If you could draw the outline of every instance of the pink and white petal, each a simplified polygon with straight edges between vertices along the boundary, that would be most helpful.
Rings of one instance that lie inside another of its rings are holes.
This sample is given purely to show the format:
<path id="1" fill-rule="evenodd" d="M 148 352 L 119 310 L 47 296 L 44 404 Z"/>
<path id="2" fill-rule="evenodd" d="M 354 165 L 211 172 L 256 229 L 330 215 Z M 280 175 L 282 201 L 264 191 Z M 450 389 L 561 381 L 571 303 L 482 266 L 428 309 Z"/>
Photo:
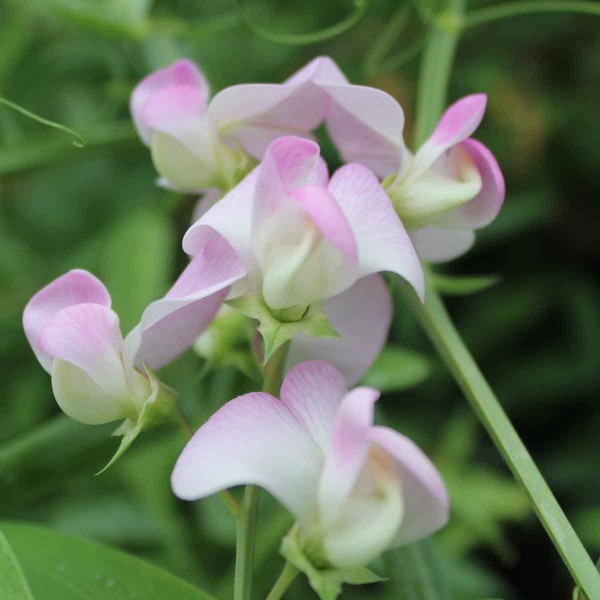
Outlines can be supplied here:
<path id="1" fill-rule="evenodd" d="M 402 109 L 395 99 L 381 90 L 364 86 L 324 84 L 320 86 L 330 97 L 330 105 L 327 120 L 327 129 L 344 162 L 358 162 L 370 168 L 380 177 L 399 172 L 405 162 L 407 151 L 403 138 L 404 116 Z"/>
<path id="2" fill-rule="evenodd" d="M 445 262 L 457 258 L 468 251 L 473 245 L 475 241 L 475 234 L 470 230 L 446 229 L 431 226 L 411 231 L 410 236 L 419 257 L 423 260 L 431 262 Z"/>
<path id="3" fill-rule="evenodd" d="M 438 530 L 447 523 L 449 516 L 449 496 L 440 474 L 428 458 L 411 440 L 389 428 L 377 426 L 370 429 L 370 441 L 389 454 L 394 461 L 397 473 L 400 480 L 404 499 L 404 519 L 391 546 L 396 547 L 418 540 Z"/>
<path id="4" fill-rule="evenodd" d="M 210 239 L 218 234 L 225 238 L 241 259 L 247 270 L 251 270 L 254 261 L 251 242 L 252 220 L 252 214 L 257 173 L 256 168 L 234 188 L 230 191 L 189 228 L 183 239 L 183 250 L 189 254 L 194 255 L 202 250 Z"/>
<path id="5" fill-rule="evenodd" d="M 128 370 L 133 363 L 140 370 L 145 363 L 152 369 L 158 369 L 170 362 L 190 347 L 195 340 L 212 321 L 230 290 L 231 285 L 245 277 L 246 273 L 238 256 L 224 238 L 215 235 L 193 259 L 164 298 L 154 302 L 147 307 L 142 316 L 139 333 L 131 333 L 139 338 L 139 344 L 133 357 L 130 351 L 126 352 Z M 125 344 L 128 348 L 131 343 L 128 339 Z"/>
<path id="6" fill-rule="evenodd" d="M 299 86 L 286 86 L 279 84 L 246 84 L 233 86 L 222 91 L 211 101 L 208 110 L 209 117 L 222 139 L 231 145 L 238 143 L 257 160 L 261 160 L 269 143 L 282 136 L 293 134 L 306 136 L 323 121 L 327 105 L 327 98 L 312 83 Z"/>
<path id="7" fill-rule="evenodd" d="M 334 60 L 327 56 L 319 56 L 311 61 L 287 79 L 283 84 L 285 86 L 298 86 L 309 81 L 319 84 L 349 85 L 349 82 Z"/>
<path id="8" fill-rule="evenodd" d="M 140 137 L 149 146 L 151 142 L 153 125 L 146 122 L 142 112 L 145 106 L 155 95 L 163 90 L 175 87 L 186 88 L 195 91 L 197 100 L 196 105 L 200 112 L 204 112 L 209 93 L 209 87 L 202 73 L 192 61 L 184 59 L 175 62 L 169 66 L 158 70 L 148 76 L 137 85 L 132 94 L 130 101 L 130 108 L 133 120 Z"/>
<path id="9" fill-rule="evenodd" d="M 110 396 L 116 398 L 125 398 L 129 396 L 121 356 L 123 342 L 116 313 L 106 306 L 98 304 L 78 304 L 62 309 L 46 322 L 39 337 L 39 343 L 42 350 L 54 358 L 74 365 L 85 372 L 90 378 Z"/>
<path id="10" fill-rule="evenodd" d="M 354 233 L 358 249 L 359 265 L 359 277 L 382 271 L 394 272 L 408 281 L 415 289 L 420 298 L 424 297 L 424 277 L 420 263 L 410 238 L 394 209 L 388 196 L 373 173 L 362 165 L 352 164 L 338 169 L 331 179 L 328 189 L 333 194 L 345 215 Z"/>
<path id="11" fill-rule="evenodd" d="M 438 158 L 449 148 L 469 138 L 478 127 L 484 115 L 488 96 L 484 94 L 473 94 L 460 99 L 449 107 L 442 116 L 432 135 L 418 151 L 414 158 L 412 169 L 414 176 L 420 175 L 433 165 Z"/>
<path id="12" fill-rule="evenodd" d="M 334 329 L 340 334 L 340 338 L 317 338 L 301 335 L 295 337 L 291 344 L 286 365 L 287 370 L 306 360 L 317 359 L 330 362 L 342 373 L 348 386 L 356 384 L 367 371 L 379 354 L 386 342 L 392 317 L 392 302 L 386 283 L 380 275 L 374 274 L 358 280 L 351 288 L 326 302 L 325 310 Z"/>
<path id="13" fill-rule="evenodd" d="M 333 195 L 324 186 L 312 185 L 307 185 L 292 191 L 291 195 L 301 206 L 311 221 L 317 228 L 325 239 L 341 252 L 349 263 L 348 268 L 355 268 L 358 261 L 358 252 L 353 232 L 344 214 Z"/>
<path id="14" fill-rule="evenodd" d="M 505 185 L 503 176 L 499 166 L 493 154 L 481 143 L 473 139 L 466 139 L 459 146 L 466 151 L 473 162 L 481 178 L 481 190 L 472 200 L 462 206 L 455 209 L 442 216 L 435 224 L 454 229 L 477 229 L 488 225 L 495 219 L 503 205 L 505 194 Z"/>
<path id="15" fill-rule="evenodd" d="M 201 218 L 211 208 L 222 198 L 222 191 L 216 188 L 211 188 L 204 191 L 198 199 L 193 211 L 191 222 L 193 224 Z"/>
<path id="16" fill-rule="evenodd" d="M 86 303 L 99 304 L 110 308 L 111 302 L 110 295 L 101 281 L 87 271 L 76 269 L 72 270 L 53 281 L 34 295 L 25 307 L 23 315 L 23 325 L 26 336 L 37 358 L 46 371 L 51 372 L 53 358 L 42 350 L 39 343 L 39 337 L 46 322 L 59 311 L 73 305 Z"/>
<path id="17" fill-rule="evenodd" d="M 288 136 L 276 140 L 270 144 L 261 163 L 257 169 L 254 206 L 253 211 L 253 227 L 256 232 L 263 224 L 280 206 L 285 196 L 288 192 L 306 185 L 325 185 L 328 178 L 326 165 L 319 155 L 320 151 L 319 146 L 313 141 L 298 137 Z"/>
<path id="18" fill-rule="evenodd" d="M 367 460 L 370 444 L 369 435 L 373 422 L 375 401 L 379 398 L 380 393 L 372 388 L 360 387 L 349 392 L 343 399 L 338 410 L 329 448 L 327 453 L 318 491 L 319 512 L 325 526 L 335 521 L 353 489 Z"/>
<path id="19" fill-rule="evenodd" d="M 232 400 L 214 414 L 194 435 L 181 454 L 175 466 L 171 481 L 175 495 L 186 500 L 196 500 L 237 485 L 254 484 L 264 488 L 286 507 L 298 519 L 306 519 L 314 510 L 318 479 L 322 464 L 321 452 L 309 434 L 290 412 L 287 406 L 274 397 L 264 393 L 250 393 Z"/>
<path id="20" fill-rule="evenodd" d="M 281 387 L 281 401 L 303 426 L 325 455 L 328 449 L 336 417 L 341 401 L 349 391 L 342 375 L 335 367 L 328 363 L 320 360 L 310 360 L 297 365 L 288 372 Z"/>

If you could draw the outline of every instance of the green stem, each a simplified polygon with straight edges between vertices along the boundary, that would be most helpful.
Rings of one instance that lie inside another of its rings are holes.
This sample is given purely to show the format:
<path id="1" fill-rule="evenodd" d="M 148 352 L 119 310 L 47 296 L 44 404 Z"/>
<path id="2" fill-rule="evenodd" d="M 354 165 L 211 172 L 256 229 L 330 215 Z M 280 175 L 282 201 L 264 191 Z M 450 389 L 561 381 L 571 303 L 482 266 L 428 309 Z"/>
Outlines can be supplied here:
<path id="1" fill-rule="evenodd" d="M 287 589 L 299 573 L 298 569 L 290 563 L 286 562 L 284 567 L 276 582 L 265 600 L 280 600 Z"/>
<path id="2" fill-rule="evenodd" d="M 417 115 L 415 129 L 415 147 L 419 147 L 433 131 L 438 120 L 444 109 L 451 70 L 460 33 L 464 10 L 465 0 L 451 0 L 449 10 L 439 15 L 433 23 L 427 37 L 420 68 L 417 92 Z"/>
<path id="3" fill-rule="evenodd" d="M 450 371 L 466 396 L 479 419 L 490 435 L 518 483 L 522 486 L 539 518 L 575 581 L 590 599 L 600 598 L 600 577 L 593 563 L 537 467 L 453 324 L 437 292 L 429 279 L 424 305 L 419 301 L 412 289 L 403 283 L 403 291 L 414 312 Z"/>
<path id="4" fill-rule="evenodd" d="M 260 490 L 257 486 L 249 485 L 245 488 L 241 514 L 238 521 L 236 547 L 236 560 L 234 582 L 234 593 L 233 600 L 251 600 L 253 564 Z M 285 343 L 275 352 L 264 368 L 263 391 L 276 396 L 280 380 L 287 355 L 288 343 Z"/>
<path id="5" fill-rule="evenodd" d="M 590 14 L 600 16 L 600 6 L 597 2 L 555 1 L 541 1 L 533 2 L 526 1 L 522 2 L 507 2 L 495 6 L 491 6 L 472 11 L 465 19 L 463 27 L 468 28 L 506 18 L 521 15 L 552 12 L 564 12 Z"/>

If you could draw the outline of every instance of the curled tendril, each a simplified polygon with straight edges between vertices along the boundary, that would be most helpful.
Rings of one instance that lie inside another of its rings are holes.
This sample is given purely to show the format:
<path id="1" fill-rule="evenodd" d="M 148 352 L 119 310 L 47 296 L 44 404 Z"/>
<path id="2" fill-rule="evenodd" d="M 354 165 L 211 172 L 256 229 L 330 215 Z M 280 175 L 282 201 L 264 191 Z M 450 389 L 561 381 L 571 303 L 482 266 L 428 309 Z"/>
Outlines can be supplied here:
<path id="1" fill-rule="evenodd" d="M 242 21 L 246 27 L 259 36 L 275 43 L 286 45 L 299 46 L 311 44 L 324 41 L 335 37 L 345 32 L 361 20 L 367 9 L 367 0 L 353 0 L 354 9 L 352 13 L 338 23 L 315 32 L 303 34 L 281 33 L 277 33 L 261 27 L 254 24 L 249 17 L 243 4 L 243 0 L 236 0 L 236 4 Z"/>
<path id="2" fill-rule="evenodd" d="M 63 125 L 46 119 L 29 111 L 26 109 L 0 96 L 0 104 L 3 104 L 16 111 L 28 117 L 45 125 L 62 131 L 76 138 L 73 142 L 74 146 L 81 148 L 85 147 L 85 141 L 77 132 Z"/>

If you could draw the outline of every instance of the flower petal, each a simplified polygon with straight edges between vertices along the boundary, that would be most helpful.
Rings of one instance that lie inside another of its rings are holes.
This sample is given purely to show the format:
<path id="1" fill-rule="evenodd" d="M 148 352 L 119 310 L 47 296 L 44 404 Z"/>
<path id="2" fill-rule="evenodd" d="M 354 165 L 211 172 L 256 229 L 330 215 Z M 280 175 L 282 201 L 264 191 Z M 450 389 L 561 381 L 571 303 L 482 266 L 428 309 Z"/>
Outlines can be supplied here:
<path id="1" fill-rule="evenodd" d="M 176 114 L 181 108 L 183 103 L 186 111 L 193 109 L 194 113 L 203 114 L 209 94 L 209 87 L 202 73 L 192 61 L 184 59 L 177 61 L 165 68 L 155 71 L 140 82 L 133 91 L 130 101 L 130 108 L 135 125 L 141 138 L 149 146 L 152 138 L 152 132 L 157 126 L 154 118 L 151 123 L 146 120 L 149 115 L 144 113 L 147 104 L 163 91 L 176 90 L 177 94 L 171 95 L 170 99 L 176 102 L 170 109 L 165 97 L 163 97 L 163 107 L 166 112 L 172 112 Z M 157 116 L 153 110 L 153 116 Z"/>
<path id="2" fill-rule="evenodd" d="M 85 303 L 98 304 L 109 307 L 111 303 L 110 295 L 103 284 L 94 276 L 85 270 L 72 270 L 50 283 L 34 295 L 25 308 L 23 315 L 23 325 L 26 336 L 36 356 L 46 371 L 51 372 L 53 358 L 42 350 L 39 343 L 39 337 L 47 321 L 59 311 L 73 305 Z"/>
<path id="3" fill-rule="evenodd" d="M 348 392 L 343 376 L 338 370 L 329 363 L 319 360 L 310 360 L 297 365 L 288 372 L 281 387 L 281 401 L 304 427 L 324 453 L 328 450 L 337 412 L 343 398 Z"/>
<path id="4" fill-rule="evenodd" d="M 414 158 L 414 162 L 410 171 L 416 176 L 426 171 L 446 150 L 470 137 L 480 124 L 486 108 L 487 96 L 483 94 L 475 94 L 464 97 L 453 104 L 445 111 L 432 135 L 418 151 Z"/>
<path id="5" fill-rule="evenodd" d="M 330 362 L 340 370 L 349 386 L 356 384 L 378 356 L 386 341 L 392 317 L 392 304 L 390 295 L 384 280 L 380 275 L 375 274 L 360 279 L 348 290 L 326 302 L 325 310 L 334 329 L 340 334 L 340 338 L 316 338 L 300 335 L 292 341 L 286 365 L 287 369 L 308 359 L 317 359 Z"/>
<path id="6" fill-rule="evenodd" d="M 424 277 L 420 263 L 410 238 L 395 211 L 389 198 L 374 175 L 363 165 L 351 164 L 338 169 L 329 183 L 329 189 L 342 209 L 354 233 L 358 248 L 359 262 L 359 277 L 382 271 L 391 271 L 403 277 L 413 286 L 420 297 L 424 298 Z"/>
<path id="7" fill-rule="evenodd" d="M 357 162 L 367 166 L 380 177 L 399 172 L 406 160 L 407 151 L 403 138 L 404 116 L 402 109 L 394 98 L 381 90 L 365 86 L 330 84 L 319 85 L 330 97 L 330 106 L 327 118 L 327 127 L 329 134 L 339 151 L 344 162 Z"/>
<path id="8" fill-rule="evenodd" d="M 322 460 L 320 450 L 305 429 L 290 412 L 287 406 L 272 396 L 264 393 L 251 393 L 239 397 L 229 402 L 212 416 L 195 434 L 183 451 L 175 466 L 171 481 L 174 494 L 185 500 L 195 500 L 237 485 L 252 484 L 262 486 L 300 519 L 307 518 L 314 509 L 315 495 Z"/>
<path id="9" fill-rule="evenodd" d="M 325 527 L 330 523 L 336 520 L 355 485 L 367 459 L 370 445 L 369 432 L 373 425 L 374 404 L 380 395 L 378 391 L 368 387 L 359 387 L 349 392 L 342 401 L 338 411 L 319 486 L 319 511 Z"/>
<path id="10" fill-rule="evenodd" d="M 504 178 L 497 162 L 492 153 L 481 143 L 473 139 L 467 139 L 459 145 L 468 153 L 479 173 L 481 180 L 481 191 L 471 200 L 462 206 L 450 211 L 435 222 L 437 226 L 455 229 L 476 229 L 486 226 L 495 219 L 501 208 L 504 200 L 505 190 Z"/>
<path id="11" fill-rule="evenodd" d="M 248 271 L 252 270 L 253 260 L 251 241 L 252 213 L 257 173 L 255 169 L 220 200 L 189 228 L 183 239 L 183 250 L 189 254 L 194 255 L 202 250 L 209 240 L 218 234 L 225 238 L 239 256 Z"/>
<path id="12" fill-rule="evenodd" d="M 96 423 L 105 422 L 107 413 L 119 415 L 110 420 L 130 415 L 135 409 L 129 393 L 121 356 L 122 342 L 118 316 L 108 307 L 98 304 L 78 304 L 62 309 L 46 322 L 39 339 L 41 349 L 54 358 L 53 369 L 53 386 L 57 400 L 63 409 L 74 418 L 81 420 L 80 410 L 89 417 L 85 422 L 90 423 L 98 410 Z"/>
<path id="13" fill-rule="evenodd" d="M 370 440 L 394 459 L 397 472 L 401 482 L 404 504 L 404 518 L 400 528 L 393 542 L 394 547 L 413 542 L 429 535 L 444 526 L 448 522 L 449 508 L 449 497 L 443 481 L 436 468 L 420 449 L 408 438 L 388 428 L 378 426 L 370 429 Z"/>
<path id="14" fill-rule="evenodd" d="M 312 61 L 282 84 L 247 84 L 230 87 L 217 94 L 210 104 L 208 112 L 212 121 L 218 129 L 221 136 L 230 144 L 239 143 L 253 156 L 259 160 L 263 157 L 268 144 L 277 138 L 287 134 L 293 134 L 306 136 L 322 122 L 325 117 L 329 101 L 327 97 L 319 88 L 315 81 L 347 82 L 345 78 L 335 63 L 329 57 L 318 57 Z"/>
<path id="15" fill-rule="evenodd" d="M 210 323 L 229 292 L 230 285 L 244 277 L 246 273 L 237 255 L 224 238 L 215 235 L 193 259 L 164 298 L 154 302 L 144 311 L 141 321 L 139 333 L 134 333 L 132 339 L 139 335 L 139 347 L 132 349 L 129 345 L 134 343 L 128 338 L 126 356 L 128 369 L 133 363 L 140 370 L 145 363 L 153 370 L 158 369 L 170 362 L 192 345 L 195 340 Z"/>
<path id="16" fill-rule="evenodd" d="M 410 236 L 418 254 L 421 259 L 432 262 L 443 262 L 452 260 L 460 256 L 469 250 L 475 242 L 475 236 L 472 230 L 444 229 L 437 227 L 431 226 L 411 231 Z"/>

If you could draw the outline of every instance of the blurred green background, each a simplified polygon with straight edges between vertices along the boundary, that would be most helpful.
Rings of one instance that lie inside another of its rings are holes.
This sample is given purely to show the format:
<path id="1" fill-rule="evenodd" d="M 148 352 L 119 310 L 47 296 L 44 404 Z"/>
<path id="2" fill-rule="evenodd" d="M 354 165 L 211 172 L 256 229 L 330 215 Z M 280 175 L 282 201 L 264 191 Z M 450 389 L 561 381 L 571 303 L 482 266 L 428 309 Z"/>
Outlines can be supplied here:
<path id="1" fill-rule="evenodd" d="M 331 55 L 354 82 L 378 86 L 396 97 L 406 111 L 408 141 L 411 137 L 420 42 L 425 28 L 415 10 L 395 0 L 372 0 L 361 22 L 343 34 L 322 43 L 294 47 L 265 40 L 242 25 L 233 2 L 213 0 L 0 0 L 0 95 L 80 132 L 88 144 L 83 150 L 73 146 L 71 138 L 0 105 L 0 339 L 2 395 L 0 426 L 0 518 L 41 522 L 59 530 L 97 539 L 143 556 L 225 598 L 229 597 L 235 525 L 215 499 L 193 505 L 180 503 L 170 494 L 169 474 L 183 442 L 176 432 L 148 433 L 115 468 L 95 478 L 117 443 L 106 438 L 112 427 L 83 427 L 62 416 L 52 397 L 49 377 L 38 365 L 23 335 L 20 315 L 29 297 L 52 279 L 74 266 L 93 270 L 109 287 L 125 333 L 136 323 L 145 304 L 164 293 L 187 260 L 179 247 L 196 199 L 157 189 L 149 153 L 138 140 L 128 118 L 128 97 L 134 85 L 147 73 L 185 55 L 195 60 L 205 71 L 214 91 L 239 82 L 280 81 L 318 54 Z M 443 268 L 445 274 L 498 274 L 501 283 L 476 295 L 447 298 L 457 324 L 594 560 L 600 555 L 600 489 L 598 474 L 600 354 L 600 285 L 595 275 L 600 259 L 598 184 L 600 45 L 597 19 L 581 15 L 526 15 L 468 30 L 460 43 L 450 88 L 450 100 L 475 91 L 489 94 L 488 112 L 476 136 L 493 150 L 506 176 L 507 200 L 498 221 L 478 235 L 477 245 L 468 256 Z M 430 543 L 389 554 L 374 569 L 391 576 L 391 582 L 347 591 L 347 598 L 569 599 L 574 584 L 496 451 L 403 304 L 398 302 L 392 333 L 393 349 L 370 377 L 386 389 L 378 417 L 414 438 L 434 460 L 446 478 L 453 502 L 452 523 Z M 180 391 L 184 408 L 197 426 L 225 400 L 256 386 L 228 366 L 199 382 L 200 359 L 190 352 L 164 371 L 164 379 Z M 255 0 L 247 14 L 258 24 L 275 32 L 311 32 L 336 23 L 352 10 L 349 2 Z M 264 597 L 283 561 L 274 553 L 289 518 L 270 500 L 263 497 L 258 554 L 258 592 Z M 405 595 L 418 575 L 410 566 L 414 551 L 437 561 L 443 589 Z M 397 27 L 396 40 L 383 61 L 372 47 L 392 21 Z M 288 597 L 310 598 L 306 584 L 295 583 Z M 337 160 L 331 148 L 325 147 L 331 165 Z"/>

